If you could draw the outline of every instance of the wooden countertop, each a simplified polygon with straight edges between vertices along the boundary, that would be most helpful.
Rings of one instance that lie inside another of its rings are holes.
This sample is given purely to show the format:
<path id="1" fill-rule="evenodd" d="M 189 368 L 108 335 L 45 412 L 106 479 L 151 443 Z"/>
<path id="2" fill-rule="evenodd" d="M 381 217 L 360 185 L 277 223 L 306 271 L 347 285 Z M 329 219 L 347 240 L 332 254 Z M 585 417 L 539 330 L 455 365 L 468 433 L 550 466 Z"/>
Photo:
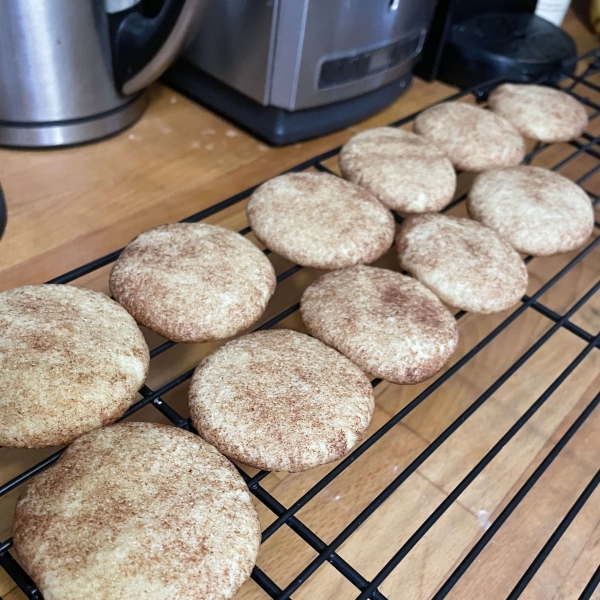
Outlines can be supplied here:
<path id="1" fill-rule="evenodd" d="M 162 85 L 152 86 L 150 107 L 140 121 L 125 132 L 103 142 L 75 148 L 49 151 L 18 151 L 0 150 L 0 180 L 6 193 L 9 215 L 8 227 L 0 246 L 0 290 L 27 283 L 42 282 L 122 246 L 143 230 L 162 223 L 176 221 L 324 151 L 340 146 L 357 130 L 391 122 L 450 95 L 454 90 L 438 82 L 428 83 L 416 79 L 409 91 L 389 108 L 355 127 L 314 140 L 284 148 L 270 148 L 231 124 Z M 595 37 L 571 14 L 567 26 L 577 39 L 580 53 L 595 46 Z"/>
<path id="2" fill-rule="evenodd" d="M 44 281 L 116 249 L 147 228 L 183 218 L 320 153 L 343 144 L 356 131 L 396 120 L 451 94 L 454 90 L 440 83 L 416 80 L 410 90 L 393 105 L 360 125 L 322 138 L 280 149 L 267 147 L 241 130 L 162 85 L 153 85 L 149 110 L 135 126 L 107 141 L 82 147 L 52 151 L 0 151 L 0 178 L 8 200 L 9 220 L 5 236 L 0 243 L 0 289 Z M 342 545 L 339 553 L 366 577 L 371 579 L 464 476 L 585 346 L 583 341 L 561 328 L 436 452 Z M 389 599 L 430 597 L 600 388 L 600 351 L 593 351 L 583 361 L 528 424 L 471 485 L 380 588 Z M 529 308 L 482 352 L 322 492 L 297 516 L 326 542 L 330 542 L 387 484 L 553 325 L 551 321 Z M 452 592 L 450 598 L 487 599 L 504 598 L 598 468 L 600 452 L 600 412 L 596 410 Z M 525 592 L 526 599 L 577 598 L 600 561 L 600 494 L 597 489 Z M 285 526 L 263 545 L 258 565 L 283 588 L 317 554 Z M 600 278 L 600 252 L 580 264 L 543 298 L 546 305 L 561 314 Z M 327 562 L 293 598 L 344 600 L 356 597 L 356 590 Z M 215 344 L 178 348 L 154 361 L 148 385 L 155 387 L 198 362 Z M 287 507 L 332 468 L 327 466 L 299 475 L 271 474 L 261 484 Z M 383 384 L 377 388 L 377 405 L 373 432 L 427 387 Z M 508 313 L 491 316 L 468 315 L 460 321 L 460 347 L 451 364 L 455 363 L 506 317 Z M 0 449 L 0 484 L 49 454 L 50 450 L 34 451 Z M 303 271 L 280 287 L 266 316 L 278 313 L 318 274 Z M 530 262 L 530 295 L 558 271 L 573 255 Z M 572 321 L 595 335 L 600 329 L 600 300 L 596 297 L 573 316 Z M 583 53 L 598 44 L 596 39 L 571 12 L 564 23 Z M 207 219 L 237 230 L 246 225 L 243 203 Z M 0 542 L 9 537 L 16 492 L 0 499 Z M 25 598 L 0 568 L 0 596 L 6 600 Z M 84 285 L 107 291 L 107 268 L 82 280 Z M 237 600 L 268 598 L 252 580 L 238 593 Z M 178 388 L 167 400 L 185 414 L 185 388 Z M 275 517 L 258 502 L 263 528 Z M 302 329 L 297 312 L 281 325 Z M 600 178 L 591 178 L 587 184 L 600 194 Z M 561 149 L 552 150 L 544 160 L 557 162 Z M 136 419 L 156 419 L 147 408 Z M 393 256 L 380 262 L 395 269 Z"/>

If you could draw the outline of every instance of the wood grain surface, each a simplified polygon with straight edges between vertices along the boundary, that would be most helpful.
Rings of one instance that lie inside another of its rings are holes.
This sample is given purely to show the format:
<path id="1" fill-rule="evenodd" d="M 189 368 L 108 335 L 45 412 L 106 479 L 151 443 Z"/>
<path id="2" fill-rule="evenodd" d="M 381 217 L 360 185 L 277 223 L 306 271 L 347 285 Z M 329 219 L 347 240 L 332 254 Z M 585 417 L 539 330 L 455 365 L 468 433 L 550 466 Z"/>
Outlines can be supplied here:
<path id="1" fill-rule="evenodd" d="M 449 86 L 415 80 L 409 92 L 387 109 L 357 126 L 319 139 L 283 148 L 270 148 L 229 123 L 160 84 L 152 87 L 149 111 L 133 128 L 102 143 L 55 151 L 0 151 L 0 178 L 8 200 L 9 223 L 0 247 L 0 290 L 19 285 L 42 282 L 118 248 L 149 227 L 183 218 L 322 152 L 339 146 L 357 131 L 396 120 L 453 93 Z M 369 581 L 489 451 L 586 347 L 586 342 L 529 307 L 467 363 L 297 513 L 297 517 L 326 543 L 331 543 L 410 463 L 484 393 L 488 399 L 397 488 L 385 502 L 340 545 L 337 553 Z M 594 348 L 548 397 L 546 402 L 465 489 L 378 588 L 390 599 L 430 599 L 600 390 L 600 350 Z M 449 597 L 473 600 L 505 599 L 600 466 L 600 408 L 585 422 L 452 590 Z M 523 599 L 577 599 L 600 562 L 600 490 L 596 490 L 528 585 Z M 282 589 L 319 555 L 285 525 L 263 544 L 257 565 Z M 538 300 L 561 316 L 600 280 L 600 244 Z M 196 365 L 216 344 L 178 345 L 154 359 L 147 385 L 154 389 Z M 359 592 L 326 560 L 292 597 L 296 599 L 341 600 L 356 598 Z M 334 463 L 300 474 L 271 473 L 260 484 L 288 508 L 334 467 Z M 370 434 L 376 431 L 430 385 L 431 381 L 411 387 L 381 383 L 376 389 L 377 407 Z M 459 349 L 439 378 L 490 334 L 514 309 L 495 316 L 465 315 L 459 322 Z M 261 322 L 295 303 L 303 289 L 321 273 L 304 268 L 280 284 Z M 0 449 L 0 483 L 6 482 L 56 450 Z M 528 264 L 531 296 L 579 253 L 534 260 Z M 600 333 L 600 294 L 594 295 L 569 320 L 592 335 Z M 244 201 L 206 220 L 237 230 L 247 226 Z M 571 12 L 565 24 L 583 53 L 598 42 Z M 0 542 L 8 538 L 18 489 L 0 499 Z M 560 172 L 576 180 L 599 163 L 595 158 L 583 155 L 565 164 Z M 539 154 L 532 163 L 550 167 L 574 151 L 569 144 L 558 144 Z M 108 266 L 75 283 L 107 292 Z M 26 598 L 0 568 L 0 597 L 6 600 Z M 181 414 L 187 416 L 185 383 L 164 397 Z M 238 593 L 237 600 L 261 600 L 269 597 L 251 580 Z M 132 420 L 166 421 L 153 407 L 145 407 Z M 297 311 L 276 326 L 304 330 Z M 600 195 L 600 171 L 584 181 L 585 189 Z M 263 530 L 277 517 L 257 500 Z M 398 269 L 393 249 L 376 264 Z M 278 274 L 292 266 L 281 258 L 271 256 Z M 494 385 L 517 360 L 523 367 Z M 592 122 L 588 132 L 600 136 L 600 118 Z M 151 348 L 163 340 L 146 331 Z M 461 175 L 460 189 L 468 188 L 470 177 Z M 465 216 L 463 203 L 450 213 Z M 336 171 L 334 158 L 325 164 Z"/>

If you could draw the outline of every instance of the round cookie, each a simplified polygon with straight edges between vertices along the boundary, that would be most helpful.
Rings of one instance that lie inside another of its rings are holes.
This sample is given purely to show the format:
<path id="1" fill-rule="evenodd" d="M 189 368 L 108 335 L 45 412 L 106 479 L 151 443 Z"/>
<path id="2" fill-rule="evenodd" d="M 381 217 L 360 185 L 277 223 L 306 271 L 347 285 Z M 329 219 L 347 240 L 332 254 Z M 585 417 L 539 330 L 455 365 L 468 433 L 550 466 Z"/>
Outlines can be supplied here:
<path id="1" fill-rule="evenodd" d="M 575 183 L 563 176 L 543 168 L 528 166 L 521 166 L 515 168 L 491 171 L 478 175 L 474 181 L 468 197 L 468 210 L 472 217 L 495 230 L 517 250 L 522 253 L 537 256 L 548 256 L 573 250 L 582 246 L 591 235 L 594 227 L 594 211 L 588 195 Z"/>
<path id="2" fill-rule="evenodd" d="M 194 223 L 176 223 L 157 227 L 141 234 L 126 247 L 114 265 L 110 275 L 110 288 L 115 299 L 125 307 L 139 323 L 168 339 L 177 342 L 205 342 L 230 337 L 252 325 L 259 319 L 276 287 L 276 276 L 271 262 L 254 244 L 237 233 L 219 226 Z"/>
<path id="3" fill-rule="evenodd" d="M 519 84 L 505 83 L 494 89 L 489 95 L 488 104 L 494 112 L 508 120 L 525 137 L 548 143 L 570 141 L 580 136 L 585 130 L 588 124 L 588 115 L 584 105 L 567 93 L 545 86 L 529 84 Z"/>
<path id="4" fill-rule="evenodd" d="M 147 376 L 149 365 L 149 350 L 142 334 L 132 317 L 118 304 L 102 293 L 66 285 L 33 285 L 0 292 L 0 446 L 36 448 L 66 444 L 88 431 L 115 421 L 130 407 Z"/>
<path id="5" fill-rule="evenodd" d="M 487 314 L 503 311 L 516 304 L 525 293 L 528 281 L 526 266 L 517 252 L 491 229 L 469 219 L 459 218 L 432 213 L 410 217 L 403 222 L 396 239 L 399 260 L 402 267 L 411 273 L 446 303 L 466 311 Z"/>
<path id="6" fill-rule="evenodd" d="M 247 206 L 248 219 L 257 237 L 271 250 L 281 256 L 300 265 L 328 270 L 376 260 L 390 248 L 393 242 L 395 226 L 393 216 L 372 194 L 358 186 L 333 175 L 321 173 L 291 173 L 274 178 L 260 186 L 253 194 Z"/>
<path id="7" fill-rule="evenodd" d="M 189 390 L 189 405 L 192 421 L 201 436 L 227 456 L 254 467 L 274 471 L 300 472 L 342 458 L 356 446 L 365 436 L 374 412 L 374 393 L 369 380 L 359 368 L 339 353 L 309 336 L 290 330 L 272 330 L 252 333 L 229 342 L 204 359 L 195 371 Z"/>
<path id="8" fill-rule="evenodd" d="M 20 561 L 47 600 L 113 600 L 140 598 L 147 600 L 177 600 L 184 598 L 230 599 L 249 576 L 257 558 L 261 535 L 257 514 L 245 484 L 231 463 L 195 434 L 172 427 L 147 423 L 125 423 L 89 433 L 76 440 L 54 465 L 32 479 L 26 486 L 18 502 L 13 526 L 14 544 Z"/>
<path id="9" fill-rule="evenodd" d="M 525 142 L 519 133 L 508 121 L 491 111 L 463 103 L 449 102 L 436 105 L 419 114 L 415 121 L 415 131 L 423 136 L 446 154 L 456 169 L 471 172 L 479 172 L 490 169 L 514 166 L 520 163 L 525 155 Z"/>
<path id="10" fill-rule="evenodd" d="M 383 379 L 400 384 L 414 384 L 424 381 L 440 370 L 456 350 L 458 339 L 458 328 L 454 317 L 434 294 L 413 278 L 391 271 L 373 267 L 359 266 L 323 275 L 307 288 L 301 299 L 301 312 L 304 323 L 312 335 L 341 352 L 365 371 Z"/>
<path id="11" fill-rule="evenodd" d="M 456 174 L 450 161 L 441 151 L 416 134 L 391 127 L 380 127 L 365 131 L 354 136 L 343 147 L 339 156 L 339 165 L 344 177 L 350 181 L 365 188 L 381 201 L 388 208 L 406 213 L 417 213 L 442 210 L 452 199 L 456 189 Z"/>

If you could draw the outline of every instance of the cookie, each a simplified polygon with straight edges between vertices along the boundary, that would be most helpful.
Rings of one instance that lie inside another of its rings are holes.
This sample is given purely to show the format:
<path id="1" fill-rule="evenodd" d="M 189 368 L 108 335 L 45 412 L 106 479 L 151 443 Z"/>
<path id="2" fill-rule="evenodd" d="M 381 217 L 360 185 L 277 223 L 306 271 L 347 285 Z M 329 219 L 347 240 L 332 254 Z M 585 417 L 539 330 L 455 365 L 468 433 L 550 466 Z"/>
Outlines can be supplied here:
<path id="1" fill-rule="evenodd" d="M 149 365 L 149 350 L 142 334 L 132 317 L 118 304 L 100 292 L 64 285 L 33 285 L 0 292 L 0 446 L 35 448 L 67 444 L 83 433 L 115 421 L 130 407 L 147 376 Z"/>
<path id="2" fill-rule="evenodd" d="M 114 265 L 110 275 L 110 288 L 115 299 L 125 307 L 139 323 L 168 339 L 177 342 L 207 342 L 230 337 L 254 324 L 263 313 L 276 287 L 276 276 L 270 261 L 254 244 L 237 233 L 219 226 L 194 223 L 176 223 L 157 227 L 141 234 L 126 247 Z"/>
<path id="3" fill-rule="evenodd" d="M 88 433 L 74 442 L 54 465 L 32 479 L 26 486 L 18 501 L 13 526 L 14 546 L 21 563 L 48 600 L 79 600 L 86 597 L 97 600 L 209 598 L 217 600 L 231 599 L 250 574 L 257 556 L 261 535 L 258 517 L 246 485 L 231 463 L 195 434 L 172 427 L 147 423 L 125 423 Z"/>
<path id="4" fill-rule="evenodd" d="M 516 251 L 491 229 L 473 220 L 442 215 L 433 213 L 408 217 L 399 229 L 396 241 L 400 265 L 418 279 L 446 303 L 466 311 L 478 313 L 496 313 L 507 309 L 516 304 L 525 293 L 528 281 L 526 266 Z"/>
<path id="5" fill-rule="evenodd" d="M 405 213 L 418 213 L 442 210 L 452 199 L 456 189 L 456 174 L 451 163 L 439 149 L 429 143 L 422 137 L 410 132 L 390 127 L 379 127 L 354 135 L 342 149 L 339 156 L 339 165 L 344 177 L 350 181 L 365 188 L 381 201 L 388 208 Z"/>
<path id="6" fill-rule="evenodd" d="M 406 213 L 418 213 L 441 210 L 451 201 L 456 190 L 456 174 L 451 162 L 438 149 L 416 134 L 391 127 L 377 127 L 355 135 L 341 150 L 339 158 L 340 169 L 346 179 L 363 187 L 373 194 L 381 203 L 391 209 Z"/>
<path id="7" fill-rule="evenodd" d="M 272 251 L 285 258 L 300 265 L 328 270 L 376 260 L 392 246 L 394 234 L 394 220 L 390 212 L 369 192 L 336 176 L 322 173 L 289 173 L 275 178 L 265 183 L 254 192 L 247 206 L 248 219 L 256 236 Z"/>
<path id="8" fill-rule="evenodd" d="M 325 274 L 307 288 L 301 299 L 302 318 L 309 332 L 317 338 L 338 350 L 365 371 L 385 380 L 401 384 L 415 384 L 428 379 L 441 369 L 455 351 L 458 343 L 458 330 L 455 318 L 435 295 L 415 279 L 392 271 L 372 267 L 358 266 Z"/>
<path id="9" fill-rule="evenodd" d="M 520 163 L 525 155 L 525 141 L 516 129 L 505 119 L 491 111 L 464 103 L 450 102 L 436 105 L 419 114 L 415 121 L 415 131 L 425 137 L 434 145 L 446 154 L 457 170 L 472 172 L 479 172 L 490 169 L 514 166 Z"/>
<path id="10" fill-rule="evenodd" d="M 195 371 L 189 390 L 189 406 L 192 422 L 202 437 L 227 456 L 250 466 L 271 471 L 302 471 L 342 458 L 356 446 L 365 436 L 374 412 L 374 393 L 369 380 L 356 365 L 333 349 L 306 335 L 290 330 L 272 330 L 252 333 L 229 342 L 204 359 Z"/>
<path id="11" fill-rule="evenodd" d="M 528 166 L 521 166 L 515 168 L 490 171 L 476 176 L 468 196 L 468 210 L 472 217 L 495 230 L 517 250 L 525 254 L 537 256 L 548 256 L 571 251 L 582 246 L 591 236 L 594 225 L 594 211 L 588 195 L 575 183 L 563 176 L 543 168 Z"/>
<path id="12" fill-rule="evenodd" d="M 580 136 L 585 130 L 588 124 L 588 115 L 584 105 L 567 93 L 543 85 L 505 83 L 494 89 L 489 95 L 488 104 L 495 113 L 510 121 L 515 128 L 525 137 L 548 143 L 570 141 Z"/>

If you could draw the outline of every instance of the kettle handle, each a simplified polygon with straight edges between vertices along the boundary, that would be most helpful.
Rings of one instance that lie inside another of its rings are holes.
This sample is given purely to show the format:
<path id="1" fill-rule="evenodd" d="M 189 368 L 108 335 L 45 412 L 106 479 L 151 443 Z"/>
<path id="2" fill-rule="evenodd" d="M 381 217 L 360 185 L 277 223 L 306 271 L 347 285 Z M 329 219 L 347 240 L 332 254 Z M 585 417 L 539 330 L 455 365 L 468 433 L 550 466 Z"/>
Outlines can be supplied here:
<path id="1" fill-rule="evenodd" d="M 114 28 L 113 47 L 113 64 L 117 86 L 124 95 L 135 94 L 161 76 L 174 60 L 181 49 L 197 17 L 202 0 L 166 0 L 158 14 L 154 18 L 149 18 L 136 11 L 125 11 Z"/>

